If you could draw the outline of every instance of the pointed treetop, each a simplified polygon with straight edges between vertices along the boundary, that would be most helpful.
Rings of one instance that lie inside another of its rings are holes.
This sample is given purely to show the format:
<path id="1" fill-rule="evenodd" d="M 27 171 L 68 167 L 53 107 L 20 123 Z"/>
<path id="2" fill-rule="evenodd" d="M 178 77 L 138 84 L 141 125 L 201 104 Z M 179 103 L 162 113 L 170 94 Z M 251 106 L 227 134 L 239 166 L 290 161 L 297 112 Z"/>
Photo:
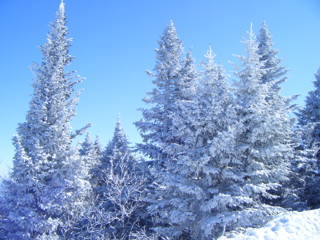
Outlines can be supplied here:
<path id="1" fill-rule="evenodd" d="M 126 135 L 122 127 L 121 118 L 120 113 L 118 113 L 116 125 L 115 129 L 114 136 L 117 136 L 126 137 Z"/>
<path id="2" fill-rule="evenodd" d="M 253 31 L 253 24 L 251 21 L 250 26 L 250 30 L 248 34 L 249 34 L 251 40 L 251 36 L 253 39 L 255 35 Z"/>
<path id="3" fill-rule="evenodd" d="M 104 158 L 107 158 L 114 153 L 115 150 L 124 152 L 128 151 L 129 147 L 129 142 L 127 138 L 127 136 L 124 130 L 121 125 L 120 116 L 119 114 L 118 117 L 116 125 L 114 131 L 113 137 L 112 139 L 107 146 L 104 152 Z"/>
<path id="4" fill-rule="evenodd" d="M 117 120 L 117 127 L 119 125 L 121 129 L 121 117 L 120 113 L 118 113 Z"/>
<path id="5" fill-rule="evenodd" d="M 248 37 L 243 40 L 242 43 L 245 43 L 243 44 L 247 45 L 251 43 L 256 40 L 256 37 L 253 31 L 253 25 L 254 24 L 250 23 L 250 27 L 249 31 L 246 32 Z"/>
<path id="6" fill-rule="evenodd" d="M 88 154 L 92 151 L 93 147 L 93 141 L 90 133 L 88 131 L 87 133 L 84 140 L 80 145 L 81 146 L 79 150 L 80 156 L 88 156 Z"/>
<path id="7" fill-rule="evenodd" d="M 164 32 L 166 33 L 170 33 L 176 35 L 177 35 L 177 32 L 174 24 L 172 20 L 170 20 L 170 21 L 166 28 Z"/>
<path id="8" fill-rule="evenodd" d="M 263 68 L 266 70 L 262 77 L 261 82 L 264 83 L 275 81 L 277 81 L 273 83 L 273 88 L 278 94 L 281 88 L 279 85 L 287 79 L 286 75 L 288 71 L 285 67 L 280 65 L 282 61 L 276 56 L 279 52 L 277 49 L 273 48 L 272 36 L 266 23 L 266 21 L 262 21 L 261 27 L 257 36 L 258 46 L 258 51 L 260 58 L 264 63 Z"/>
<path id="9" fill-rule="evenodd" d="M 266 21 L 263 21 L 261 25 L 260 31 L 258 37 L 258 41 L 259 39 L 260 44 L 270 44 L 270 48 L 272 45 L 271 37 L 272 39 L 272 37 L 269 31 L 269 29 L 266 23 Z"/>
<path id="10" fill-rule="evenodd" d="M 215 64 L 215 60 L 214 59 L 216 55 L 212 52 L 212 49 L 210 44 L 207 52 L 204 56 L 206 59 L 206 61 L 204 61 L 203 60 L 202 65 L 205 71 L 204 73 L 205 77 L 204 81 L 207 82 L 205 85 L 209 83 L 206 81 L 209 81 L 210 82 L 217 77 L 218 77 L 219 68 L 217 64 Z M 221 68 L 220 70 L 222 70 Z"/>
<path id="11" fill-rule="evenodd" d="M 59 7 L 58 15 L 62 15 L 64 18 L 65 12 L 65 4 L 63 0 L 61 0 Z"/>
<path id="12" fill-rule="evenodd" d="M 267 27 L 266 19 L 265 21 L 264 19 L 261 25 L 263 27 Z"/>
<path id="13" fill-rule="evenodd" d="M 170 19 L 168 27 L 169 26 L 174 28 L 174 23 L 172 19 L 171 21 Z"/>
<path id="14" fill-rule="evenodd" d="M 63 8 L 64 8 L 64 1 L 62 0 L 60 2 L 60 9 Z"/>
<path id="15" fill-rule="evenodd" d="M 261 24 L 260 33 L 262 32 L 266 32 L 271 37 L 269 30 L 268 24 L 267 24 L 266 20 L 263 20 Z"/>
<path id="16" fill-rule="evenodd" d="M 194 60 L 192 56 L 192 52 L 190 51 L 189 50 L 186 54 L 185 61 L 188 62 L 194 62 Z"/>
<path id="17" fill-rule="evenodd" d="M 182 63 L 183 63 L 182 67 L 180 71 L 180 76 L 177 81 L 176 86 L 176 91 L 177 89 L 176 96 L 177 101 L 179 99 L 183 101 L 187 100 L 191 100 L 195 93 L 196 89 L 197 82 L 199 78 L 199 75 L 196 70 L 195 66 L 195 62 L 192 56 L 192 55 L 191 51 L 188 51 L 184 59 Z"/>
<path id="18" fill-rule="evenodd" d="M 193 57 L 192 56 L 191 50 L 190 52 L 189 50 L 186 54 L 186 55 L 184 59 L 184 68 L 186 68 L 192 71 L 192 72 L 195 71 L 195 67 L 194 63 L 195 61 Z M 183 71 L 184 69 L 182 68 L 181 70 Z"/>
<path id="19" fill-rule="evenodd" d="M 214 60 L 214 58 L 216 55 L 212 53 L 212 49 L 210 44 L 209 47 L 209 49 L 205 55 L 204 56 L 208 61 L 209 64 L 213 64 Z"/>
<path id="20" fill-rule="evenodd" d="M 127 136 L 123 128 L 122 127 L 120 114 L 118 114 L 116 126 L 114 131 L 113 142 L 127 142 Z"/>
<path id="21" fill-rule="evenodd" d="M 207 53 L 203 56 L 207 59 L 201 63 L 204 70 L 203 75 L 203 77 L 201 81 L 202 86 L 201 87 L 204 94 L 208 94 L 212 97 L 215 92 L 227 91 L 227 88 L 226 77 L 224 73 L 223 67 L 215 62 L 215 56 L 216 56 L 212 51 L 212 49 L 210 45 Z"/>
<path id="22" fill-rule="evenodd" d="M 257 55 L 258 49 L 258 44 L 256 40 L 256 36 L 254 32 L 253 31 L 253 25 L 251 22 L 250 27 L 250 29 L 248 33 L 248 37 L 244 42 L 246 46 L 248 55 L 249 56 L 253 57 L 253 56 Z"/>

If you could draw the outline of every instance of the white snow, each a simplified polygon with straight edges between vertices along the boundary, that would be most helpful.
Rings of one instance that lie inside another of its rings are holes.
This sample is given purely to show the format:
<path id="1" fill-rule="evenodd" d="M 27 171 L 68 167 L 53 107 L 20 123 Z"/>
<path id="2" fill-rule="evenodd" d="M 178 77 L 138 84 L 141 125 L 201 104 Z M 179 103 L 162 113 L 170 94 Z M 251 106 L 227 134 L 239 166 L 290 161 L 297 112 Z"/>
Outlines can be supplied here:
<path id="1" fill-rule="evenodd" d="M 251 228 L 247 229 L 245 233 L 232 236 L 233 237 L 220 237 L 219 240 L 235 239 L 238 240 L 320 240 L 320 209 L 316 210 L 312 210 L 301 212 L 291 212 L 285 213 L 280 215 L 270 222 L 263 227 L 259 228 Z"/>

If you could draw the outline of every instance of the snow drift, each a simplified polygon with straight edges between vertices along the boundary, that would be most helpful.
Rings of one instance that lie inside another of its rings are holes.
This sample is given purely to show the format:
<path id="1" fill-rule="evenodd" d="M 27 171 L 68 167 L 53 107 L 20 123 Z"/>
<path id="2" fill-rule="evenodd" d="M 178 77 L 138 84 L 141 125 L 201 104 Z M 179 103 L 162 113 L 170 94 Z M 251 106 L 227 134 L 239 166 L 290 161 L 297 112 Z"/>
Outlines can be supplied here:
<path id="1" fill-rule="evenodd" d="M 313 210 L 301 212 L 290 212 L 282 214 L 277 217 L 272 221 L 268 223 L 262 228 L 251 228 L 247 229 L 245 233 L 231 236 L 227 237 L 220 237 L 219 240 L 235 239 L 240 240 L 320 240 L 320 226 L 319 222 L 320 218 L 320 209 L 316 209 L 318 210 Z"/>

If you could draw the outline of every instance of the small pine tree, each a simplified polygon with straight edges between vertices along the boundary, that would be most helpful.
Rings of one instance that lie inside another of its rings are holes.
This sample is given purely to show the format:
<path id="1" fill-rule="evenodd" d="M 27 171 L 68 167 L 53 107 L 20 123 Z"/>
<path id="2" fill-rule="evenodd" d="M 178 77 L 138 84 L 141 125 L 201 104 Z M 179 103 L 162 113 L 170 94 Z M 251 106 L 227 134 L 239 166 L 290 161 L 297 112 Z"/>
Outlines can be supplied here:
<path id="1" fill-rule="evenodd" d="M 89 133 L 88 132 L 84 140 L 80 145 L 79 154 L 82 160 L 83 167 L 85 171 L 86 171 L 88 176 L 88 180 L 90 183 L 92 187 L 94 187 L 96 183 L 95 178 L 95 172 L 98 164 L 102 156 L 102 151 L 98 138 L 94 141 Z"/>
<path id="2" fill-rule="evenodd" d="M 95 196 L 93 198 L 94 203 L 85 216 L 86 230 L 82 231 L 79 236 L 92 239 L 128 239 L 133 232 L 137 232 L 144 227 L 140 217 L 142 216 L 141 212 L 144 212 L 145 198 L 145 185 L 146 181 L 144 173 L 131 149 L 126 135 L 121 125 L 120 117 L 119 116 L 115 129 L 113 137 L 103 153 L 103 157 L 100 159 L 100 163 L 96 165 L 95 173 L 94 177 L 97 184 L 94 189 Z"/>

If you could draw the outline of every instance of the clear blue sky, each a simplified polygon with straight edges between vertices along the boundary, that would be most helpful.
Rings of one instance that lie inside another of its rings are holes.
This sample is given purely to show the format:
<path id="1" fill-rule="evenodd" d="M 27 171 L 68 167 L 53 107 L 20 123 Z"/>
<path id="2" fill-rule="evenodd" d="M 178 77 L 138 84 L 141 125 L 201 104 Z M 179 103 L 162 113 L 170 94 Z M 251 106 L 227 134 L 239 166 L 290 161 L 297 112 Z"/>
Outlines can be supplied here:
<path id="1" fill-rule="evenodd" d="M 314 74 L 320 65 L 320 0 L 314 0 L 153 0 L 65 0 L 70 37 L 74 38 L 70 52 L 76 57 L 71 68 L 77 70 L 80 75 L 87 78 L 79 87 L 84 89 L 78 108 L 78 114 L 73 123 L 73 128 L 77 129 L 89 122 L 93 123 L 90 133 L 99 136 L 104 147 L 112 136 L 118 112 L 121 114 L 123 125 L 131 142 L 140 141 L 139 135 L 133 123 L 141 117 L 137 109 L 144 106 L 141 100 L 152 88 L 151 79 L 144 71 L 153 69 L 155 61 L 155 54 L 153 50 L 157 47 L 157 42 L 165 27 L 172 18 L 186 50 L 191 50 L 199 65 L 210 44 L 217 56 L 216 61 L 222 63 L 230 74 L 232 68 L 228 61 L 236 61 L 232 54 L 242 54 L 245 48 L 241 43 L 252 22 L 254 30 L 257 33 L 262 21 L 266 20 L 272 34 L 275 47 L 280 50 L 279 56 L 283 59 L 283 63 L 290 71 L 288 80 L 283 86 L 283 95 L 287 96 L 301 94 L 298 102 L 302 105 L 307 92 L 313 89 Z M 38 47 L 44 43 L 49 29 L 49 23 L 54 19 L 60 0 L 0 0 L 0 67 L 0 110 L 0 175 L 5 174 L 12 163 L 14 152 L 11 141 L 18 124 L 24 121 L 32 90 L 33 75 L 30 70 L 33 62 L 40 63 L 42 57 Z"/>

